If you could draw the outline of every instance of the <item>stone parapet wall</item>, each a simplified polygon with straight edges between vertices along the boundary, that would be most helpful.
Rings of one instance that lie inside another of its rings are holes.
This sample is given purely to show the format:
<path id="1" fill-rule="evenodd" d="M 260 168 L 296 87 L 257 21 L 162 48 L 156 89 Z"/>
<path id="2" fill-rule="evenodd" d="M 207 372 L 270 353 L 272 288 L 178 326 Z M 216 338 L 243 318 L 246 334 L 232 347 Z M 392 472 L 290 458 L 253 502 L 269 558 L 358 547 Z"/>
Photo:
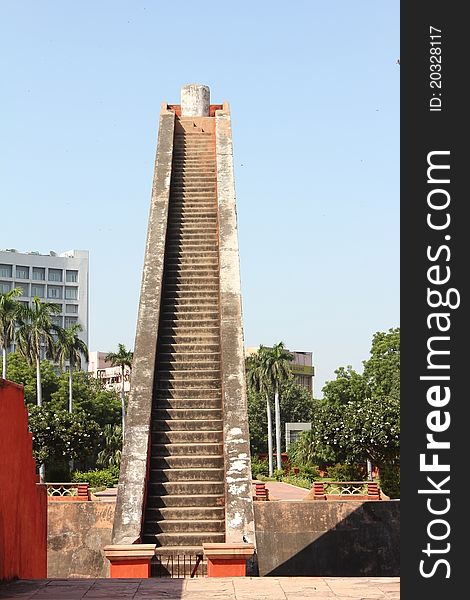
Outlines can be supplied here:
<path id="1" fill-rule="evenodd" d="M 293 501 L 259 502 L 254 503 L 259 571 L 261 576 L 330 576 L 334 577 L 355 576 L 371 576 L 378 577 L 399 575 L 400 525 L 400 501 L 345 501 L 337 500 L 323 502 Z"/>

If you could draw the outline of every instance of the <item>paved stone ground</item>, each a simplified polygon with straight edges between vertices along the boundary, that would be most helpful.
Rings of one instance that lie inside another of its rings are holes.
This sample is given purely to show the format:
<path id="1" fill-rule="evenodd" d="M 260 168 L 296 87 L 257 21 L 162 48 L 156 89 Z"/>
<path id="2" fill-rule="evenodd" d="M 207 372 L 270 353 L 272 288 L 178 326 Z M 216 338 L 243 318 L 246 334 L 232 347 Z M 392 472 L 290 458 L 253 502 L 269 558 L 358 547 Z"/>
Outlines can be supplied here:
<path id="1" fill-rule="evenodd" d="M 269 496 L 270 500 L 302 500 L 309 492 L 309 490 L 302 488 L 289 484 L 282 482 L 276 482 L 268 481 L 264 482 L 269 491 Z"/>
<path id="2" fill-rule="evenodd" d="M 303 577 L 295 578 L 272 578 L 220 578 L 168 579 L 85 579 L 18 581 L 0 585 L 0 600 L 20 599 L 27 600 L 124 600 L 128 599 L 139 600 L 161 599 L 172 600 L 398 600 L 400 596 L 399 591 L 399 578 L 340 578 Z"/>

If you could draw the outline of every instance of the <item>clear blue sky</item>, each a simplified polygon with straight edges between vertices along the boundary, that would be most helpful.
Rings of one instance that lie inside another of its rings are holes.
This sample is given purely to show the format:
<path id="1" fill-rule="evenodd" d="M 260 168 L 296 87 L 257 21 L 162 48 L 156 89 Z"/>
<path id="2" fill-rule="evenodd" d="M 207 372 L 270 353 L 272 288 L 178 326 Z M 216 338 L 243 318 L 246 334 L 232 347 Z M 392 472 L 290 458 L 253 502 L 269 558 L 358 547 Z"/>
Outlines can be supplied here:
<path id="1" fill-rule="evenodd" d="M 90 250 L 90 350 L 110 351 L 122 342 L 133 348 L 160 102 L 179 103 L 180 86 L 193 81 L 210 85 L 213 103 L 229 100 L 232 109 L 245 334 L 246 346 L 267 345 L 283 340 L 290 349 L 314 351 L 316 396 L 338 366 L 351 364 L 359 371 L 368 355 L 373 332 L 399 325 L 399 83 L 399 3 L 382 1 L 274 1 L 218 3 L 105 0 L 58 1 L 4 0 L 0 4 L 0 50 L 3 64 L 0 103 L 0 176 L 1 210 L 0 247 L 44 252 L 83 249 Z"/>

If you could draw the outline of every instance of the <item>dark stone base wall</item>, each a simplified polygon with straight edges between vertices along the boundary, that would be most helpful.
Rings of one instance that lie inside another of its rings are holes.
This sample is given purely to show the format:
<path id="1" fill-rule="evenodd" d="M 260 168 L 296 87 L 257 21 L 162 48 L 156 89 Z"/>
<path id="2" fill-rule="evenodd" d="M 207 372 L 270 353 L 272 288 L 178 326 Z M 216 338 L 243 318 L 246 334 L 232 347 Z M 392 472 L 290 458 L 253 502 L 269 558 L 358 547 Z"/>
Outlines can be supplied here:
<path id="1" fill-rule="evenodd" d="M 400 520 L 400 501 L 331 501 L 291 502 L 254 502 L 259 575 L 267 576 L 399 576 Z"/>

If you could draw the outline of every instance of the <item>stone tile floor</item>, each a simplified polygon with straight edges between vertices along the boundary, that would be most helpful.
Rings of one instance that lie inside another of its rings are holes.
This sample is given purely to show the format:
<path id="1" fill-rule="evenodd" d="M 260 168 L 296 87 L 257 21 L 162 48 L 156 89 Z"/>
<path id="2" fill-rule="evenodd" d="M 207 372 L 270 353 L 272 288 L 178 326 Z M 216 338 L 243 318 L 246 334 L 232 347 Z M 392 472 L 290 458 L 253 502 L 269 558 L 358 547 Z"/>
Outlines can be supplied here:
<path id="1" fill-rule="evenodd" d="M 27 600 L 148 600 L 152 599 L 179 600 L 375 600 L 398 600 L 400 596 L 399 587 L 399 578 L 393 577 L 372 578 L 356 577 L 345 578 L 341 577 L 315 577 L 275 578 L 268 577 L 264 578 L 206 578 L 184 579 L 116 579 L 20 580 L 0 585 L 0 600 L 20 599 Z"/>

